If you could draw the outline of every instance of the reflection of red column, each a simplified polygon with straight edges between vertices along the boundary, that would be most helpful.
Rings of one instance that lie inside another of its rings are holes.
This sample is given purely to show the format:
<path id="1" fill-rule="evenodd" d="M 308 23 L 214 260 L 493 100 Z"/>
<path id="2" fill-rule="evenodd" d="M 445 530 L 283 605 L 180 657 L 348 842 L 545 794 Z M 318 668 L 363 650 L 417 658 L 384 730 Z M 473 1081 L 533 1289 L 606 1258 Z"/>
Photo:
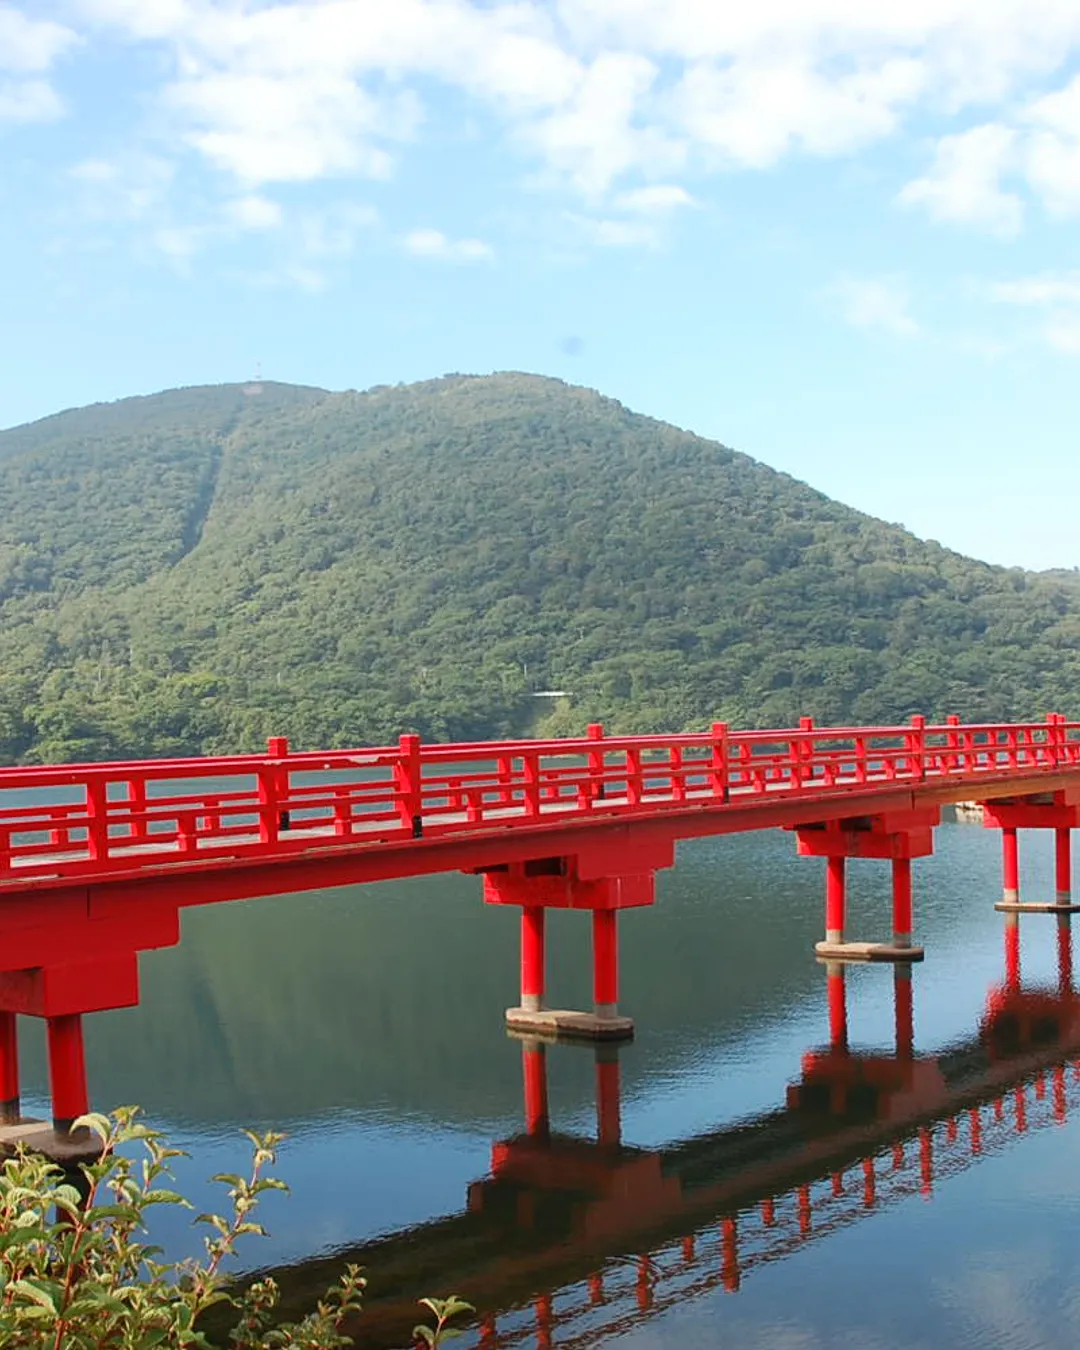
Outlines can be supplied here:
<path id="1" fill-rule="evenodd" d="M 685 1262 L 689 1264 L 695 1260 L 695 1239 L 693 1234 L 683 1237 L 681 1244 L 682 1255 Z"/>
<path id="2" fill-rule="evenodd" d="M 637 1305 L 640 1310 L 647 1311 L 652 1305 L 652 1281 L 650 1259 L 649 1254 L 644 1254 L 638 1257 L 638 1267 L 636 1289 Z"/>
<path id="3" fill-rule="evenodd" d="M 896 1055 L 902 1058 L 910 1058 L 913 1054 L 913 989 L 911 964 L 907 962 L 898 962 L 894 967 L 894 1007 Z"/>
<path id="4" fill-rule="evenodd" d="M 1057 915 L 1057 959 L 1059 992 L 1064 995 L 1072 992 L 1073 982 L 1073 958 L 1071 936 L 1071 914 Z"/>
<path id="5" fill-rule="evenodd" d="M 809 1187 L 805 1184 L 798 1187 L 797 1198 L 798 1217 L 800 1236 L 804 1238 L 810 1234 L 811 1228 L 811 1200 Z"/>
<path id="6" fill-rule="evenodd" d="M 496 1337 L 496 1318 L 494 1314 L 487 1313 L 481 1317 L 478 1330 L 478 1344 L 481 1350 L 489 1350 L 494 1344 Z"/>
<path id="7" fill-rule="evenodd" d="M 54 1127 L 59 1131 L 67 1131 L 75 1119 L 87 1113 L 89 1109 L 84 1053 L 81 1014 L 71 1014 L 47 1018 L 48 1051 Z"/>
<path id="8" fill-rule="evenodd" d="M 590 1305 L 595 1305 L 601 1304 L 604 1300 L 603 1277 L 599 1271 L 589 1276 L 588 1284 Z"/>
<path id="9" fill-rule="evenodd" d="M 1016 1123 L 1016 1130 L 1021 1133 L 1025 1132 L 1027 1128 L 1027 1119 L 1025 1085 L 1021 1084 L 1015 1089 Z"/>
<path id="10" fill-rule="evenodd" d="M 893 945 L 902 948 L 911 947 L 912 925 L 912 900 L 911 861 L 907 858 L 895 858 L 892 862 L 893 908 Z"/>
<path id="11" fill-rule="evenodd" d="M 898 1141 L 893 1145 L 892 1152 L 892 1164 L 894 1172 L 902 1169 L 904 1162 L 904 1145 L 903 1141 Z"/>
<path id="12" fill-rule="evenodd" d="M 616 1146 L 621 1142 L 620 1087 L 620 1072 L 617 1051 L 610 1046 L 598 1046 L 596 1050 L 595 1075 L 598 1142 L 603 1145 Z"/>
<path id="13" fill-rule="evenodd" d="M 1053 1087 L 1054 1119 L 1057 1124 L 1065 1124 L 1067 1117 L 1066 1084 L 1064 1066 L 1059 1064 L 1053 1070 Z"/>
<path id="14" fill-rule="evenodd" d="M 545 980 L 545 910 L 540 906 L 524 906 L 522 910 L 521 943 L 521 1008 L 535 1013 L 542 1008 Z"/>
<path id="15" fill-rule="evenodd" d="M 827 858 L 826 891 L 826 942 L 833 944 L 842 944 L 844 939 L 846 896 L 845 871 L 845 857 L 839 856 Z"/>
<path id="16" fill-rule="evenodd" d="M 971 1150 L 972 1156 L 978 1156 L 982 1150 L 982 1134 L 980 1109 L 972 1106 L 969 1111 Z"/>
<path id="17" fill-rule="evenodd" d="M 775 1203 L 774 1198 L 770 1197 L 765 1199 L 761 1202 L 761 1215 L 764 1226 L 771 1227 L 775 1224 Z"/>
<path id="18" fill-rule="evenodd" d="M 1007 914 L 1005 922 L 1005 987 L 1013 992 L 1019 990 L 1021 977 L 1020 960 L 1020 941 L 1019 914 Z"/>
<path id="19" fill-rule="evenodd" d="M 831 962 L 826 965 L 830 1044 L 832 1051 L 846 1051 L 848 1044 L 848 1033 L 846 999 L 846 987 L 843 963 Z"/>
<path id="20" fill-rule="evenodd" d="M 725 1291 L 732 1293 L 737 1292 L 740 1285 L 740 1275 L 738 1259 L 738 1245 L 737 1222 L 734 1216 L 724 1217 L 721 1224 L 722 1246 L 722 1281 Z"/>
<path id="21" fill-rule="evenodd" d="M 840 1197 L 843 1193 L 844 1182 L 843 1179 L 843 1171 L 838 1170 L 831 1173 L 831 1181 L 832 1193 L 834 1197 Z"/>
<path id="22" fill-rule="evenodd" d="M 530 1135 L 545 1137 L 549 1130 L 549 1116 L 545 1046 L 535 1041 L 525 1040 L 522 1047 L 526 1131 Z"/>
<path id="23" fill-rule="evenodd" d="M 1071 897 L 1071 833 L 1069 827 L 1055 829 L 1056 899 L 1059 903 L 1068 903 Z"/>
<path id="24" fill-rule="evenodd" d="M 617 1015 L 618 983 L 617 910 L 593 910 L 594 1009 L 597 1016 L 608 1017 Z"/>
<path id="25" fill-rule="evenodd" d="M 951 1144 L 956 1142 L 959 1132 L 959 1127 L 957 1117 L 951 1116 L 946 1123 L 946 1141 Z"/>
<path id="26" fill-rule="evenodd" d="M 925 1126 L 920 1129 L 919 1135 L 920 1149 L 920 1166 L 921 1192 L 924 1197 L 931 1197 L 933 1185 L 933 1160 L 932 1137 L 931 1129 Z"/>
<path id="27" fill-rule="evenodd" d="M 536 1317 L 536 1338 L 537 1350 L 551 1350 L 552 1344 L 553 1318 L 553 1306 L 551 1294 L 543 1294 L 536 1298 L 534 1302 Z"/>
<path id="28" fill-rule="evenodd" d="M 1016 828 L 1006 827 L 1002 829 L 1003 852 L 1003 898 L 1005 902 L 1017 903 L 1019 899 L 1019 868 L 1018 837 Z"/>
<path id="29" fill-rule="evenodd" d="M 17 1023 L 15 1013 L 0 1012 L 0 1123 L 14 1123 L 20 1119 L 20 1096 Z"/>
<path id="30" fill-rule="evenodd" d="M 876 1203 L 876 1182 L 874 1166 L 874 1159 L 871 1155 L 863 1160 L 864 1182 L 863 1198 L 865 1207 L 870 1208 Z"/>

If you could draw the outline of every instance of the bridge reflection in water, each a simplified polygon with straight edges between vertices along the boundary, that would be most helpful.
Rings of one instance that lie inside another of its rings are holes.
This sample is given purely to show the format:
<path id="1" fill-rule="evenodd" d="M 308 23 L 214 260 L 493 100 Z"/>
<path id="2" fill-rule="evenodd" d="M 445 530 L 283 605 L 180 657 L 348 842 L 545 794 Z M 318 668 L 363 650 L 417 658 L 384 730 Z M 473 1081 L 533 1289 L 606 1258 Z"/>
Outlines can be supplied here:
<path id="1" fill-rule="evenodd" d="M 525 1131 L 493 1145 L 490 1175 L 469 1186 L 466 1211 L 275 1271 L 286 1308 L 301 1305 L 332 1282 L 346 1259 L 364 1264 L 370 1277 L 366 1312 L 350 1330 L 362 1347 L 407 1345 L 421 1295 L 459 1292 L 476 1305 L 479 1319 L 470 1338 L 484 1350 L 581 1346 L 632 1327 L 668 1307 L 716 1289 L 734 1293 L 758 1267 L 912 1195 L 932 1196 L 935 1185 L 1028 1131 L 1063 1123 L 1080 1104 L 1080 996 L 1074 991 L 1071 915 L 1057 915 L 1057 987 L 1026 987 L 1021 979 L 1019 914 L 1006 916 L 1004 979 L 992 987 L 977 1027 L 969 1038 L 933 1056 L 914 1052 L 911 966 L 900 963 L 893 971 L 895 1044 L 891 1053 L 849 1049 L 845 966 L 826 964 L 829 1044 L 807 1052 L 781 1107 L 661 1149 L 641 1149 L 621 1138 L 618 1048 L 558 1049 L 555 1053 L 595 1055 L 596 1138 L 561 1135 L 550 1127 L 547 1088 L 547 1046 L 535 1038 L 522 1038 Z"/>

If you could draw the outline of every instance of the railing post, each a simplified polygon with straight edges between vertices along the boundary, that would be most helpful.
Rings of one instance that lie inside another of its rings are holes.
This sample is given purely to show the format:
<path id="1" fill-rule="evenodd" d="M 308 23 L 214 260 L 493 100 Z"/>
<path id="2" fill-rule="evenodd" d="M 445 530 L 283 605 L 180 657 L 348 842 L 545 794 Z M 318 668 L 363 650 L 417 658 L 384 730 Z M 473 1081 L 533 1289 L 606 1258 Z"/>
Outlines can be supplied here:
<path id="1" fill-rule="evenodd" d="M 627 801 L 630 806 L 635 806 L 640 803 L 643 791 L 643 784 L 640 759 L 640 751 L 633 749 L 627 749 L 625 753 L 625 759 L 627 790 Z"/>
<path id="2" fill-rule="evenodd" d="M 949 729 L 947 733 L 947 745 L 949 753 L 947 757 L 947 773 L 953 773 L 959 769 L 959 733 L 956 729 L 959 725 L 959 715 L 951 714 L 946 717 L 946 724 Z"/>
<path id="3" fill-rule="evenodd" d="M 145 780 L 140 777 L 129 780 L 127 786 L 127 799 L 126 806 L 131 818 L 128 825 L 128 843 L 138 843 L 148 836 L 148 822 L 146 818 L 146 789 Z"/>
<path id="4" fill-rule="evenodd" d="M 539 817 L 541 813 L 540 788 L 540 776 L 539 755 L 534 752 L 526 752 L 522 755 L 525 814 L 530 819 Z"/>
<path id="5" fill-rule="evenodd" d="M 925 775 L 925 717 L 921 715 L 914 715 L 911 719 L 911 730 L 908 734 L 909 764 L 909 771 L 912 777 L 921 780 Z"/>
<path id="6" fill-rule="evenodd" d="M 728 746 L 729 728 L 726 722 L 713 722 L 711 730 L 711 748 L 710 783 L 713 794 L 725 804 L 729 802 Z"/>
<path id="7" fill-rule="evenodd" d="M 804 782 L 804 768 L 806 761 L 812 758 L 812 744 L 804 739 L 808 733 L 812 732 L 814 725 L 813 717 L 801 717 L 799 725 L 800 736 L 791 741 L 792 759 L 792 767 L 794 783 L 797 788 L 802 786 Z"/>
<path id="8" fill-rule="evenodd" d="M 92 772 L 86 783 L 87 840 L 89 858 L 93 860 L 103 860 L 108 857 L 108 840 L 107 801 L 105 784 L 102 778 Z"/>
<path id="9" fill-rule="evenodd" d="M 422 816 L 423 802 L 421 750 L 420 737 L 415 734 L 404 734 L 399 739 L 399 757 L 395 764 L 395 787 L 398 794 L 398 809 L 403 825 L 410 830 L 413 838 L 421 838 L 423 831 Z"/>
<path id="10" fill-rule="evenodd" d="M 589 802 L 605 797 L 605 785 L 603 778 L 605 760 L 603 749 L 590 749 L 587 753 L 587 763 L 589 780 L 588 789 Z M 587 740 L 601 742 L 604 737 L 603 724 L 593 723 L 587 727 Z"/>
<path id="11" fill-rule="evenodd" d="M 289 789 L 289 771 L 285 766 L 276 768 L 274 775 L 274 799 L 276 805 L 284 797 L 287 801 Z M 268 757 L 272 759 L 283 759 L 289 755 L 289 740 L 284 737 L 268 737 L 267 748 Z M 291 820 L 289 809 L 278 809 L 277 828 L 279 833 L 290 828 Z"/>

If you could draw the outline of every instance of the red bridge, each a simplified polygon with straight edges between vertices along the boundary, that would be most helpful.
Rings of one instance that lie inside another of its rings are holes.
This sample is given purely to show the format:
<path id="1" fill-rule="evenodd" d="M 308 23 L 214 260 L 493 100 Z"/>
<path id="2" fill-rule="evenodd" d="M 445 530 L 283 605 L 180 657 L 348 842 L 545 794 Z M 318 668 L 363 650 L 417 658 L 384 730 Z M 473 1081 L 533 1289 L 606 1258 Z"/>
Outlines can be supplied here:
<path id="1" fill-rule="evenodd" d="M 1070 831 L 1080 823 L 1080 725 L 1055 714 L 1038 724 L 938 725 L 824 729 L 805 718 L 795 730 L 734 733 L 720 723 L 704 734 L 608 738 L 599 725 L 577 740 L 431 745 L 405 735 L 394 748 L 291 754 L 285 739 L 270 740 L 267 755 L 0 769 L 0 1112 L 0 1143 L 21 1137 L 59 1154 L 86 1149 L 68 1128 L 88 1107 L 81 1018 L 85 1013 L 138 1003 L 138 952 L 179 942 L 179 911 L 185 906 L 452 870 L 483 874 L 485 901 L 522 908 L 521 1002 L 506 1017 L 518 1030 L 606 1039 L 632 1034 L 632 1021 L 618 1015 L 617 911 L 654 902 L 655 871 L 672 865 L 678 839 L 774 827 L 795 831 L 799 853 L 827 858 L 825 939 L 816 950 L 831 960 L 916 960 L 924 953 L 912 944 L 911 859 L 931 853 L 942 804 L 964 800 L 985 803 L 985 823 L 1003 831 L 1005 909 L 1071 910 Z M 595 1009 L 588 1013 L 544 1009 L 544 914 L 550 906 L 592 911 Z M 848 942 L 845 932 L 845 858 L 889 859 L 893 877 L 892 932 L 888 943 Z M 20 1121 L 16 1015 L 47 1020 L 54 1131 Z M 1020 903 L 1017 828 L 1053 828 L 1057 855 L 1057 895 L 1039 904 Z"/>

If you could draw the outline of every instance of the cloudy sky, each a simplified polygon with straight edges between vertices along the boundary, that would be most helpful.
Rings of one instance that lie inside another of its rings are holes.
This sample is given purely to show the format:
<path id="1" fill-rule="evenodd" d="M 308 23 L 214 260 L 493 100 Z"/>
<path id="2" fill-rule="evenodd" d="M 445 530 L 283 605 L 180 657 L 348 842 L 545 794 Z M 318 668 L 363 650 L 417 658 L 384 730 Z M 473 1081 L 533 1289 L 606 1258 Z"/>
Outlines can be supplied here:
<path id="1" fill-rule="evenodd" d="M 1073 0 L 121 0 L 0 0 L 0 425 L 11 425 L 68 406 L 183 384 L 265 377 L 342 389 L 510 367 L 557 375 L 734 446 L 862 508 L 994 562 L 1042 567 L 1080 565 L 1078 413 L 1080 378 L 1080 2 Z"/>

